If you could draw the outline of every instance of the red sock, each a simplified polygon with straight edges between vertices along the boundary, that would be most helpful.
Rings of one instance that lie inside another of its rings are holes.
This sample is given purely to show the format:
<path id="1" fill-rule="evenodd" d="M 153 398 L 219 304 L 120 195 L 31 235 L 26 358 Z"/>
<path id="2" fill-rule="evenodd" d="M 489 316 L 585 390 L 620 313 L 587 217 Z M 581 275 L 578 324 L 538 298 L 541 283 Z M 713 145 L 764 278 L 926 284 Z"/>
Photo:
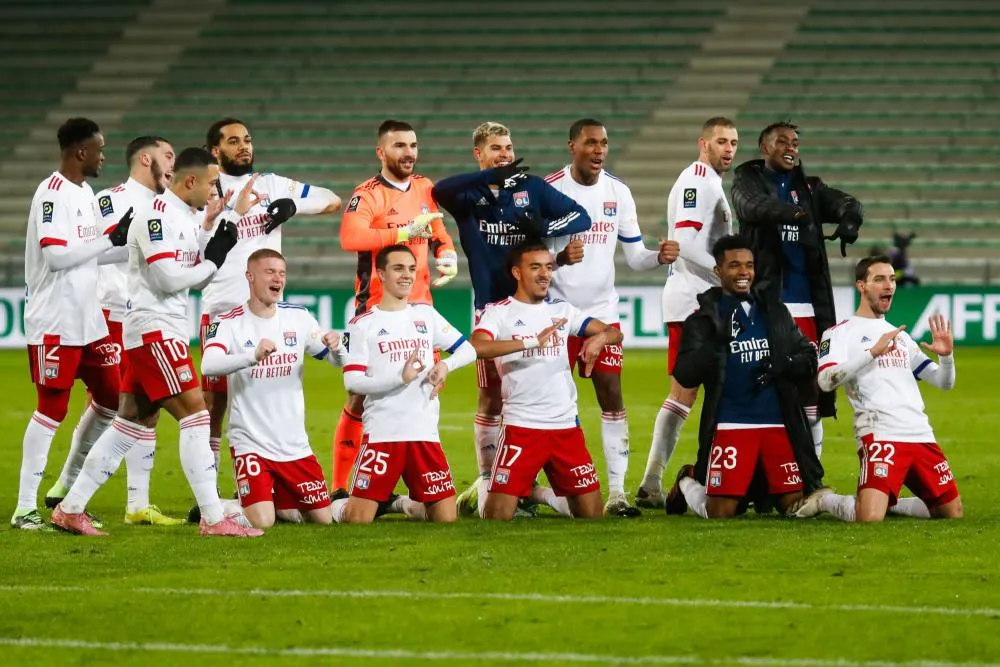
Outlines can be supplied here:
<path id="1" fill-rule="evenodd" d="M 347 489 L 354 464 L 359 451 L 363 432 L 361 417 L 353 413 L 345 407 L 336 428 L 333 445 L 333 462 L 332 489 Z"/>

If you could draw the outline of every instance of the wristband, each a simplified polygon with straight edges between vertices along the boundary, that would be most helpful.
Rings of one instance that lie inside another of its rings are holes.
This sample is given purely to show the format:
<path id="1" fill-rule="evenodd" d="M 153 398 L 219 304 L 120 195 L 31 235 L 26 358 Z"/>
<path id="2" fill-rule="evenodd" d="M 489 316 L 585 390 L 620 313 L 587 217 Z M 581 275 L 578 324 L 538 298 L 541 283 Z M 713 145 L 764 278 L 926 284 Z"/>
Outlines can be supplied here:
<path id="1" fill-rule="evenodd" d="M 537 337 L 533 337 L 531 338 L 521 339 L 524 346 L 524 350 L 528 350 L 533 349 L 540 347 Z"/>

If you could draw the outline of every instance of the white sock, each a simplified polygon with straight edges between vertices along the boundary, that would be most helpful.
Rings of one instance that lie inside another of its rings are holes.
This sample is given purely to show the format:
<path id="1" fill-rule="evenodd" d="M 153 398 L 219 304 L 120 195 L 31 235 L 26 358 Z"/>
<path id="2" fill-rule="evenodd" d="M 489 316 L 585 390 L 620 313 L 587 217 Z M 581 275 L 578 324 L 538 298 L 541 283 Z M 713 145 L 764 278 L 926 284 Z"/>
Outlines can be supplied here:
<path id="1" fill-rule="evenodd" d="M 694 479 L 690 477 L 685 477 L 679 481 L 679 487 L 690 509 L 697 515 L 703 518 L 708 518 L 707 511 L 707 492 L 705 487 Z"/>
<path id="2" fill-rule="evenodd" d="M 497 446 L 500 422 L 500 417 L 485 415 L 477 413 L 474 420 L 474 437 L 476 449 L 476 456 L 480 474 L 487 474 L 491 473 Z"/>
<path id="3" fill-rule="evenodd" d="M 817 457 L 822 458 L 823 442 L 824 433 L 822 419 L 818 415 L 818 406 L 807 406 L 805 410 L 810 427 Z"/>
<path id="4" fill-rule="evenodd" d="M 914 497 L 898 498 L 896 504 L 889 508 L 889 512 L 897 515 L 928 519 L 932 517 L 927 506 L 921 499 Z"/>
<path id="5" fill-rule="evenodd" d="M 485 476 L 481 475 L 474 483 L 478 488 L 477 499 L 477 511 L 480 517 L 481 518 L 485 518 L 485 508 L 491 476 L 488 472 Z"/>
<path id="6" fill-rule="evenodd" d="M 409 519 L 417 521 L 426 521 L 427 517 L 426 506 L 422 503 L 416 501 L 402 494 L 399 498 L 400 508 L 403 514 Z"/>
<path id="7" fill-rule="evenodd" d="M 652 440 L 643 481 L 641 487 L 651 492 L 662 491 L 662 480 L 663 474 L 677 445 L 681 429 L 690 412 L 690 407 L 668 398 L 663 404 L 658 412 L 654 424 Z"/>
<path id="8" fill-rule="evenodd" d="M 222 463 L 222 438 L 214 438 L 210 437 L 208 440 L 208 445 L 212 450 L 212 454 L 215 458 L 215 468 L 217 472 L 219 469 L 219 464 Z"/>
<path id="9" fill-rule="evenodd" d="M 332 507 L 333 519 L 336 523 L 342 523 L 344 514 L 349 498 L 340 498 L 332 502 L 331 507 Z"/>
<path id="10" fill-rule="evenodd" d="M 116 415 L 115 411 L 103 407 L 92 402 L 86 408 L 73 432 L 70 450 L 58 480 L 59 484 L 68 489 L 73 486 L 83 466 L 89 452 L 97 440 L 111 424 Z"/>
<path id="11" fill-rule="evenodd" d="M 849 496 L 834 494 L 830 493 L 820 498 L 819 503 L 820 510 L 831 514 L 842 521 L 851 522 L 855 521 L 856 498 L 853 495 Z"/>
<path id="12" fill-rule="evenodd" d="M 127 482 L 127 512 L 136 512 L 150 506 L 150 484 L 151 474 L 154 464 L 156 445 L 154 429 L 147 429 L 148 437 L 137 442 L 125 455 Z"/>
<path id="13" fill-rule="evenodd" d="M 629 450 L 629 442 L 627 416 L 626 411 L 616 412 L 601 412 L 601 429 L 603 449 L 607 467 L 609 493 L 625 493 L 624 483 L 628 468 Z"/>
<path id="14" fill-rule="evenodd" d="M 37 500 L 38 490 L 43 477 L 52 440 L 60 423 L 53 420 L 35 411 L 24 433 L 22 445 L 22 459 L 20 473 L 17 512 L 25 512 L 37 509 Z"/>
<path id="15" fill-rule="evenodd" d="M 111 425 L 93 445 L 75 482 L 61 503 L 64 512 L 72 514 L 83 512 L 91 499 L 100 487 L 115 473 L 124 457 L 137 441 L 147 437 L 146 433 L 152 430 L 116 416 Z"/>
<path id="16" fill-rule="evenodd" d="M 180 419 L 180 458 L 183 470 L 201 511 L 202 518 L 209 524 L 214 524 L 224 519 L 224 513 L 217 489 L 217 471 L 209 444 L 209 430 L 210 418 L 207 409 Z"/>
<path id="17" fill-rule="evenodd" d="M 557 496 L 551 488 L 538 485 L 534 487 L 531 494 L 531 499 L 536 502 L 546 504 L 561 515 L 569 517 L 573 516 L 566 498 Z"/>

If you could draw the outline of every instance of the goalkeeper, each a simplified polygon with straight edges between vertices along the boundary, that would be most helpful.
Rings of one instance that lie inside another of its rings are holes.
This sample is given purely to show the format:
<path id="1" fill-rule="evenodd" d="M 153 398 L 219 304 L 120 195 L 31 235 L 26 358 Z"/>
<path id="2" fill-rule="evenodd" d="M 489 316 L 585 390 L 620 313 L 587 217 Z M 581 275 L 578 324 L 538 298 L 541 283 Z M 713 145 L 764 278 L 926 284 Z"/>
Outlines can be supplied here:
<path id="1" fill-rule="evenodd" d="M 418 267 L 409 298 L 409 303 L 433 305 L 430 288 L 446 284 L 457 275 L 458 267 L 454 243 L 447 232 L 431 193 L 431 180 L 414 173 L 418 155 L 417 136 L 412 126 L 402 121 L 388 120 L 380 124 L 375 152 L 381 164 L 379 173 L 356 187 L 343 215 L 340 231 L 341 246 L 345 251 L 357 253 L 356 292 L 355 312 L 359 315 L 368 311 L 382 299 L 382 284 L 375 269 L 375 257 L 382 248 L 403 243 L 413 252 Z M 333 447 L 334 456 L 332 481 L 334 489 L 347 488 L 362 436 L 363 396 L 350 394 L 335 433 Z M 429 261 L 434 258 L 436 277 L 432 282 Z"/>
<path id="2" fill-rule="evenodd" d="M 506 264 L 510 249 L 528 237 L 543 238 L 576 234 L 590 229 L 591 219 L 583 207 L 538 177 L 527 175 L 528 168 L 516 159 L 508 127 L 495 122 L 486 122 L 477 127 L 473 134 L 473 156 L 481 169 L 476 172 L 452 176 L 439 181 L 433 188 L 433 198 L 457 220 L 462 248 L 467 256 L 473 288 L 477 322 L 487 303 L 500 301 L 514 294 L 515 284 Z M 474 485 L 459 497 L 459 512 L 470 514 L 485 503 L 484 484 L 488 482 L 496 449 L 502 403 L 499 377 L 494 363 L 480 359 L 477 363 L 478 375 L 478 406 L 474 424 L 474 433 L 480 477 Z M 580 262 L 583 257 L 583 241 L 574 240 L 556 257 L 559 265 Z M 547 502 L 554 497 L 537 488 L 538 499 Z"/>
<path id="3" fill-rule="evenodd" d="M 735 169 L 732 190 L 733 211 L 740 222 L 740 233 L 748 238 L 756 259 L 757 285 L 770 298 L 781 298 L 801 330 L 815 346 L 825 331 L 837 323 L 825 240 L 840 240 L 840 253 L 846 257 L 846 246 L 856 241 L 862 221 L 862 206 L 853 196 L 824 184 L 819 178 L 806 176 L 799 159 L 799 133 L 796 124 L 784 121 L 768 125 L 759 135 L 759 148 L 763 158 L 746 162 Z M 814 378 L 800 386 L 800 396 L 809 421 L 817 456 L 821 455 L 823 438 L 822 417 L 835 416 L 835 395 L 831 392 L 820 392 Z M 825 236 L 823 225 L 837 228 L 832 234 Z"/>

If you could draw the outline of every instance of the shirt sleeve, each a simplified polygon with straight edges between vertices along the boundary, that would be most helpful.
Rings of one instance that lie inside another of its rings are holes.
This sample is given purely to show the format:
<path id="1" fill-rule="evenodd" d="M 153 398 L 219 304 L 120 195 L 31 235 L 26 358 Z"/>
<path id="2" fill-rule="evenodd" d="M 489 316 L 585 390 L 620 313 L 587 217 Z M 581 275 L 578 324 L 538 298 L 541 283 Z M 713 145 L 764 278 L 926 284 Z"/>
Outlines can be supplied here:
<path id="1" fill-rule="evenodd" d="M 342 344 L 347 350 L 347 360 L 344 366 L 344 372 L 356 371 L 367 374 L 369 361 L 369 347 L 366 335 L 367 331 L 365 326 L 354 323 L 349 323 L 345 332 Z"/>
<path id="2" fill-rule="evenodd" d="M 206 330 L 205 341 L 205 347 L 206 351 L 210 347 L 217 347 L 227 354 L 234 350 L 230 349 L 235 347 L 232 342 L 232 326 L 228 320 L 216 319 L 210 323 Z"/>
<path id="3" fill-rule="evenodd" d="M 566 302 L 566 309 L 563 316 L 567 319 L 567 324 L 570 335 L 578 337 L 584 337 L 587 326 L 594 318 L 584 314 L 581 310 Z"/>
<path id="4" fill-rule="evenodd" d="M 654 269 L 660 266 L 658 249 L 650 250 L 644 244 L 642 234 L 638 223 L 636 207 L 630 191 L 626 189 L 618 195 L 619 221 L 618 240 L 622 245 L 622 249 L 629 267 L 633 270 L 642 271 Z"/>
<path id="5" fill-rule="evenodd" d="M 465 336 L 448 322 L 436 309 L 431 309 L 434 326 L 434 336 L 433 345 L 435 349 L 443 350 L 451 354 L 466 340 Z"/>
<path id="6" fill-rule="evenodd" d="M 671 216 L 675 221 L 672 227 L 672 238 L 677 241 L 680 247 L 679 252 L 680 257 L 693 266 L 694 270 L 710 282 L 715 280 L 714 271 L 715 261 L 708 250 L 704 239 L 708 231 L 704 229 L 706 225 L 711 225 L 714 216 L 715 190 L 705 178 L 682 177 L 681 186 L 681 196 L 676 198 Z"/>
<path id="7" fill-rule="evenodd" d="M 396 243 L 398 238 L 398 231 L 394 229 L 373 229 L 372 226 L 375 216 L 374 200 L 370 192 L 359 189 L 355 191 L 343 215 L 340 230 L 340 242 L 344 251 L 352 252 L 376 251 L 386 246 Z"/>
<path id="8" fill-rule="evenodd" d="M 953 355 L 940 356 L 937 362 L 933 361 L 923 350 L 917 342 L 906 332 L 901 332 L 900 336 L 905 342 L 909 353 L 910 367 L 915 379 L 926 381 L 935 386 L 946 390 L 954 387 L 956 377 L 954 359 Z"/>
<path id="9" fill-rule="evenodd" d="M 330 352 L 322 340 L 325 332 L 314 317 L 308 313 L 304 313 L 301 330 L 305 336 L 305 352 L 317 359 L 324 359 Z"/>
<path id="10" fill-rule="evenodd" d="M 53 246 L 66 246 L 71 235 L 72 227 L 72 221 L 64 198 L 58 196 L 54 190 L 48 190 L 33 204 L 38 208 L 35 212 L 35 219 L 39 221 L 38 226 L 38 233 L 39 243 L 42 248 Z"/>
<path id="11" fill-rule="evenodd" d="M 271 173 L 266 175 L 267 182 L 266 186 L 270 201 L 284 198 L 299 199 L 303 199 L 307 198 L 312 187 L 308 184 L 300 182 L 290 178 Z"/>
<path id="12" fill-rule="evenodd" d="M 591 228 L 592 222 L 590 217 L 585 208 L 577 202 L 542 179 L 538 179 L 540 200 L 540 213 L 544 223 L 543 232 L 543 237 L 566 236 L 583 232 Z"/>
<path id="13" fill-rule="evenodd" d="M 838 387 L 852 380 L 874 360 L 868 348 L 859 345 L 852 348 L 848 340 L 847 329 L 839 326 L 827 330 L 823 335 L 819 346 L 818 357 L 818 384 L 823 391 L 832 391 Z"/>
<path id="14" fill-rule="evenodd" d="M 487 334 L 492 340 L 496 340 L 499 336 L 500 326 L 499 317 L 497 313 L 497 307 L 488 304 L 474 325 L 473 334 L 480 333 Z"/>

